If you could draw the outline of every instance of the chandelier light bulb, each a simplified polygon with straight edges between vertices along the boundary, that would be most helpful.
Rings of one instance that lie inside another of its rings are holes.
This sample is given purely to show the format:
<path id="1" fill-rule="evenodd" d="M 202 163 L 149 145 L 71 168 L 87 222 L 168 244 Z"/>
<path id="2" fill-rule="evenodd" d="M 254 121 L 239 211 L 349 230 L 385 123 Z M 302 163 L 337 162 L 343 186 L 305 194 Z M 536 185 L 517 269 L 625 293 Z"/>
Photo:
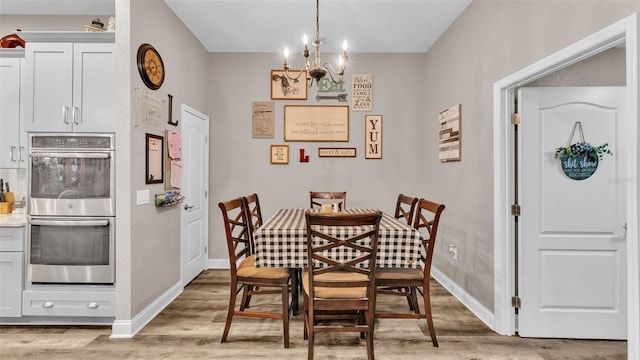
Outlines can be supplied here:
<path id="1" fill-rule="evenodd" d="M 285 48 L 284 51 L 284 55 L 285 59 L 288 58 L 289 54 L 289 52 L 288 48 Z"/>
<path id="2" fill-rule="evenodd" d="M 308 44 L 308 37 L 306 33 L 303 36 L 303 40 L 302 40 L 304 45 L 307 46 Z"/>
<path id="3" fill-rule="evenodd" d="M 347 51 L 347 49 L 348 45 L 346 40 L 345 39 L 342 45 L 342 47 L 343 51 Z"/>

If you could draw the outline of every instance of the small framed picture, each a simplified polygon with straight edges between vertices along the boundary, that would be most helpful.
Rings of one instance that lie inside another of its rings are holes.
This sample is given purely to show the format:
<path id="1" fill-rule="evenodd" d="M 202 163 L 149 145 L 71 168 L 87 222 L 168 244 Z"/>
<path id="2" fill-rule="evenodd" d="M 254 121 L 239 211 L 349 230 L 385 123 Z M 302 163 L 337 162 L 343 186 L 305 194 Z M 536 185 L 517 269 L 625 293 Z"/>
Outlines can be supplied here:
<path id="1" fill-rule="evenodd" d="M 146 184 L 163 183 L 163 161 L 164 139 L 162 136 L 146 133 L 146 170 L 145 172 Z"/>
<path id="2" fill-rule="evenodd" d="M 289 160 L 289 145 L 271 145 L 270 157 L 271 159 L 271 164 L 288 164 Z"/>
<path id="3" fill-rule="evenodd" d="M 271 100 L 307 100 L 307 74 L 306 70 L 271 70 Z"/>

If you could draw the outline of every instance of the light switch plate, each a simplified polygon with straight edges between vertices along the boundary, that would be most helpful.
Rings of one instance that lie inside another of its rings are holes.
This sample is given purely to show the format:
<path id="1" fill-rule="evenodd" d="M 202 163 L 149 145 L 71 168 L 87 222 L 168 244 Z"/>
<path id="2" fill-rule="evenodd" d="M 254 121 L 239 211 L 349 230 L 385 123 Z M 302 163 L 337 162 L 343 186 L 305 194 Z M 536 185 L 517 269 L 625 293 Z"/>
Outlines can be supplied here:
<path id="1" fill-rule="evenodd" d="M 138 205 L 142 205 L 147 204 L 150 202 L 149 197 L 149 191 L 148 189 L 146 190 L 138 190 L 136 194 L 136 200 L 137 200 L 136 204 Z"/>

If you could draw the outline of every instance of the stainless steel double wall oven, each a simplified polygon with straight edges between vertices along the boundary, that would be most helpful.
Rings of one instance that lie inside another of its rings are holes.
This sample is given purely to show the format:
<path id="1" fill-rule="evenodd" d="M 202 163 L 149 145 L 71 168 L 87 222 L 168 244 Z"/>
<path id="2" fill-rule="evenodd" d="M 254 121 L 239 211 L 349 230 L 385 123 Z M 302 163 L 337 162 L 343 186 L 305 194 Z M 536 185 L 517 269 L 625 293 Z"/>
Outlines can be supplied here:
<path id="1" fill-rule="evenodd" d="M 115 277 L 115 139 L 113 134 L 34 134 L 29 134 L 29 209 L 28 232 L 28 259 L 27 280 L 33 284 L 114 284 Z"/>

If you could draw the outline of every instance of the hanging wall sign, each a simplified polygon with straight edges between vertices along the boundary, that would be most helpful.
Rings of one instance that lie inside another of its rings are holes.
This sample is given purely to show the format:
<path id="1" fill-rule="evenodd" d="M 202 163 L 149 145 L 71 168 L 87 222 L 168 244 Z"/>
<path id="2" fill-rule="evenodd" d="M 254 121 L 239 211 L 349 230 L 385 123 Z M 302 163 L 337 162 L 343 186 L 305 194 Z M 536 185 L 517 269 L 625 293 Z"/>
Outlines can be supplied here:
<path id="1" fill-rule="evenodd" d="M 365 115 L 365 159 L 382 159 L 382 115 Z"/>
<path id="2" fill-rule="evenodd" d="M 439 113 L 439 158 L 440 162 L 444 162 L 461 161 L 461 104 L 457 104 Z"/>
<path id="3" fill-rule="evenodd" d="M 352 111 L 372 111 L 373 80 L 373 74 L 354 74 L 352 77 Z"/>
<path id="4" fill-rule="evenodd" d="M 574 123 L 569 139 L 566 146 L 556 148 L 554 156 L 556 159 L 560 159 L 562 169 L 565 175 L 571 179 L 576 180 L 583 180 L 592 176 L 595 172 L 599 164 L 599 160 L 603 158 L 604 154 L 612 155 L 612 153 L 608 148 L 608 143 L 596 147 L 585 141 L 581 123 L 579 121 Z M 577 129 L 581 141 L 572 144 L 572 140 Z"/>
<path id="5" fill-rule="evenodd" d="M 598 166 L 599 161 L 597 157 L 590 159 L 588 155 L 581 155 L 572 157 L 564 156 L 560 159 L 563 172 L 565 173 L 565 175 L 574 180 L 581 180 L 586 179 L 592 176 L 595 172 Z"/>

